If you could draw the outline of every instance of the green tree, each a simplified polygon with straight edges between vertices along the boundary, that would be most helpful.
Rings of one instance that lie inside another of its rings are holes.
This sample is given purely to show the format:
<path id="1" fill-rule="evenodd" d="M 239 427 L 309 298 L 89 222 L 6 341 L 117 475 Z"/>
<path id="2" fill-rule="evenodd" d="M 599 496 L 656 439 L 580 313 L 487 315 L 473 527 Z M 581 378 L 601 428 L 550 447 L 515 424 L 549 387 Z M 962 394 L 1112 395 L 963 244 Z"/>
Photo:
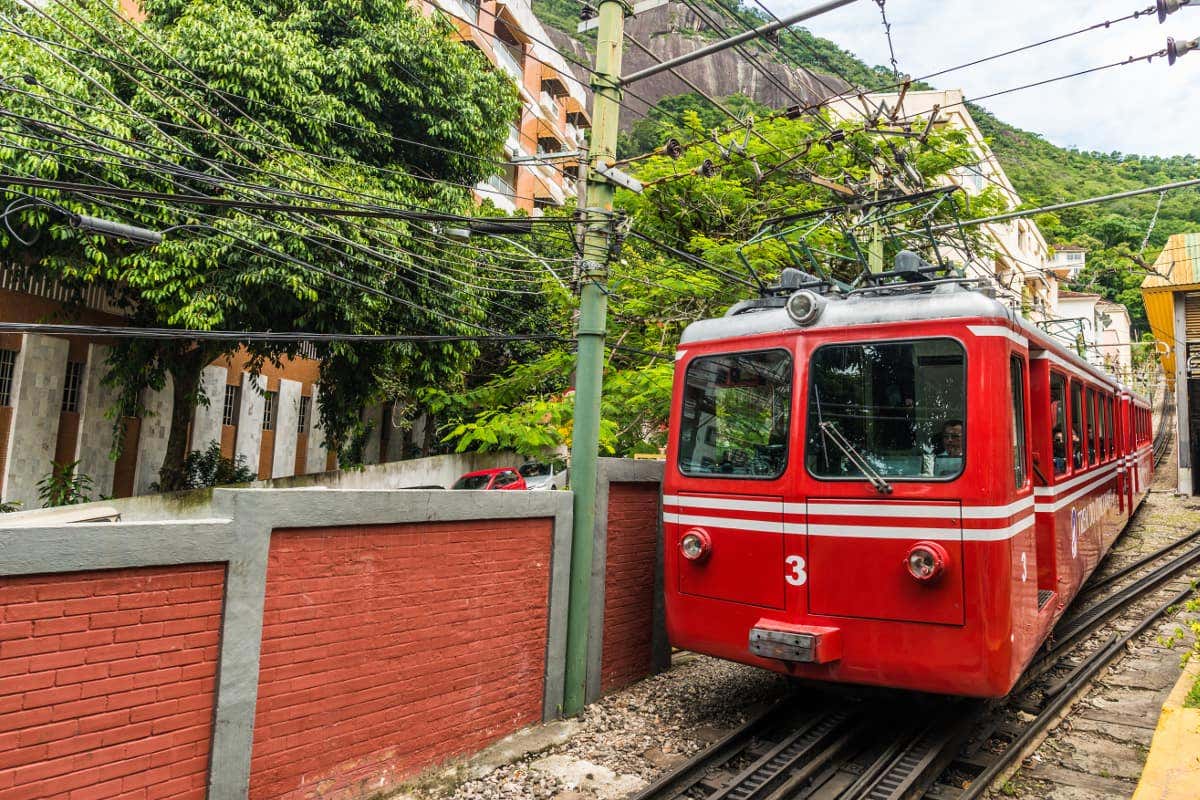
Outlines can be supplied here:
<path id="1" fill-rule="evenodd" d="M 78 291 L 95 284 L 106 288 L 134 325 L 206 329 L 283 330 L 348 333 L 405 332 L 478 333 L 489 299 L 471 287 L 486 282 L 477 259 L 431 237 L 428 228 L 408 221 L 371 221 L 185 203 L 185 195 L 317 205 L 352 202 L 473 214 L 471 186 L 495 171 L 508 124 L 520 107 L 514 84 L 475 51 L 452 40 L 448 22 L 424 17 L 405 0 L 219 0 L 210 3 L 146 0 L 147 22 L 133 26 L 101 4 L 30 9 L 14 0 L 0 0 L 0 12 L 37 39 L 11 35 L 0 38 L 0 62 L 20 66 L 19 91 L 7 93 L 7 113 L 0 120 L 0 165 L 7 174 L 179 195 L 181 201 L 112 200 L 86 194 L 14 187 L 6 196 L 24 208 L 8 217 L 19 238 L 0 228 L 0 255 Z M 331 444 L 344 445 L 361 429 L 359 409 L 379 396 L 381 382 L 402 374 L 412 386 L 455 386 L 480 351 L 471 344 L 321 344 L 322 420 Z M 145 389 L 161 390 L 170 376 L 174 405 L 161 483 L 165 490 L 184 486 L 187 422 L 198 398 L 200 370 L 229 345 L 178 341 L 134 341 L 113 347 L 107 379 L 121 395 L 113 417 L 142 413 L 139 399 Z M 70 213 L 101 216 L 153 229 L 183 227 L 155 248 L 140 248 L 73 229 L 57 210 L 23 201 L 39 197 Z M 298 354 L 299 345 L 251 344 L 252 367 Z"/>
<path id="2" fill-rule="evenodd" d="M 846 142 L 806 147 L 828 129 L 812 119 L 767 119 L 755 125 L 765 140 L 732 134 L 710 141 L 710 120 L 696 107 L 680 102 L 680 119 L 662 119 L 661 135 L 695 143 L 676 161 L 664 155 L 645 158 L 630 166 L 643 181 L 658 181 L 641 194 L 619 191 L 616 204 L 636 230 L 698 256 L 717 268 L 711 271 L 680 260 L 639 239 L 626 238 L 610 274 L 608 353 L 604 381 L 601 446 L 608 453 L 644 452 L 664 445 L 674 370 L 673 351 L 684 328 L 694 320 L 721 315 L 733 303 L 756 294 L 738 250 L 766 283 L 776 281 L 784 268 L 802 265 L 779 239 L 742 248 L 769 217 L 828 206 L 837 196 L 805 178 L 814 174 L 851 183 L 869 180 L 877 139 L 848 132 Z M 514 449 L 529 456 L 571 444 L 573 352 L 563 346 L 528 362 L 516 364 L 457 398 L 440 391 L 435 400 L 448 423 L 443 433 L 459 449 Z M 932 135 L 928 147 L 912 152 L 912 161 L 929 182 L 974 159 L 962 133 L 951 131 Z M 815 225 L 808 239 L 826 249 L 845 247 L 845 236 L 832 223 Z M 571 322 L 572 304 L 563 300 L 546 311 L 552 325 L 566 330 Z M 989 213 L 1001 207 L 996 191 L 989 190 L 972 199 L 972 212 Z M 964 202 L 959 192 L 935 211 L 932 220 L 943 221 Z M 874 161 L 899 172 L 895 156 L 887 150 Z M 843 262 L 836 266 L 840 277 L 851 278 L 862 268 Z M 695 174 L 707 159 L 713 161 L 718 173 L 708 178 Z M 731 142 L 747 147 L 743 155 L 728 149 Z M 852 210 L 841 217 L 854 219 Z"/>

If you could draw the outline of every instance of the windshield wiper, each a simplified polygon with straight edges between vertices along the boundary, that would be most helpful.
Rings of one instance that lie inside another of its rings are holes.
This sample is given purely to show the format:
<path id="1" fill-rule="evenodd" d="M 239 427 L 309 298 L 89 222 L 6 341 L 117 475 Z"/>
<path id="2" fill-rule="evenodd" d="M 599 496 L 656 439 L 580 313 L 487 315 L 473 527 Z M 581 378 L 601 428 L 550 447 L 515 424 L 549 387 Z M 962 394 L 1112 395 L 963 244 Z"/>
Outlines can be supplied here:
<path id="1" fill-rule="evenodd" d="M 832 422 L 819 422 L 819 429 L 836 447 L 842 451 L 855 467 L 859 469 L 880 494 L 892 494 L 893 488 L 878 471 L 874 469 L 861 453 L 850 443 Z"/>

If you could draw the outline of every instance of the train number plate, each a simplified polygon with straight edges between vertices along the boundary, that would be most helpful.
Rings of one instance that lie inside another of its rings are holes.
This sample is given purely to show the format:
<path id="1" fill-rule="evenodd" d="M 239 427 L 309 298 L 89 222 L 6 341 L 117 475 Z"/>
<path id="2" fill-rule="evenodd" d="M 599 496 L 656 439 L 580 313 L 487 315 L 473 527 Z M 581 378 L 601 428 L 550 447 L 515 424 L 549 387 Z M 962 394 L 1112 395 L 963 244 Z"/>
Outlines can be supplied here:
<path id="1" fill-rule="evenodd" d="M 817 637 L 812 634 L 788 632 L 755 628 L 750 631 L 749 648 L 753 654 L 767 658 L 801 662 L 814 662 L 816 658 L 816 649 Z"/>

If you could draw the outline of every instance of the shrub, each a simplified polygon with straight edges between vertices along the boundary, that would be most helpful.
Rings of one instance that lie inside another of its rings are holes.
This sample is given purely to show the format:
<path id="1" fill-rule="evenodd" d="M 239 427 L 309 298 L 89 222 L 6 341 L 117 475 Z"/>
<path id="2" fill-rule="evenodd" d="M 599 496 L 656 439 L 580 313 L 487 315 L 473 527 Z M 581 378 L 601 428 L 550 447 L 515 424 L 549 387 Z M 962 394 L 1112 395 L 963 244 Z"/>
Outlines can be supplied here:
<path id="1" fill-rule="evenodd" d="M 94 487 L 92 479 L 84 473 L 77 473 L 76 470 L 80 462 L 76 460 L 71 462 L 51 462 L 51 471 L 44 476 L 37 485 L 39 499 L 43 500 L 43 508 L 91 502 L 90 494 Z"/>
<path id="2" fill-rule="evenodd" d="M 235 460 L 222 456 L 219 443 L 213 440 L 204 451 L 191 451 L 184 461 L 183 476 L 183 488 L 188 489 L 206 488 L 215 486 L 249 482 L 257 479 L 257 474 L 247 467 L 244 456 L 238 455 Z M 155 491 L 160 491 L 159 483 L 154 483 L 151 488 Z"/>

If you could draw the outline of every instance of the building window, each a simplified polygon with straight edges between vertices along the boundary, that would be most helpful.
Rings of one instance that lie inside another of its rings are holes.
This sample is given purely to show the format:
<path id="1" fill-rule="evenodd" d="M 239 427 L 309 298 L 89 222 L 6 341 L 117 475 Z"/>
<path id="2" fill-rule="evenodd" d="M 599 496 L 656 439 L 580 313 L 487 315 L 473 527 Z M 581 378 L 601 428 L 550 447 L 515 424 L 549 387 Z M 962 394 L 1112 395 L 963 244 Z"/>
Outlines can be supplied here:
<path id="1" fill-rule="evenodd" d="M 0 349 L 0 406 L 10 406 L 13 378 L 15 367 L 16 351 Z"/>
<path id="2" fill-rule="evenodd" d="M 298 435 L 303 435 L 308 433 L 308 421 L 310 410 L 311 398 L 307 396 L 301 396 L 299 402 L 297 429 Z"/>
<path id="3" fill-rule="evenodd" d="M 240 401 L 241 387 L 237 385 L 226 385 L 225 392 L 222 424 L 226 426 L 237 426 L 240 407 Z"/>
<path id="4" fill-rule="evenodd" d="M 68 361 L 64 386 L 61 411 L 65 413 L 78 413 L 80 400 L 82 379 L 85 365 L 81 362 Z"/>
<path id="5" fill-rule="evenodd" d="M 267 431 L 274 431 L 278 407 L 278 391 L 266 391 L 265 396 L 262 430 Z"/>

